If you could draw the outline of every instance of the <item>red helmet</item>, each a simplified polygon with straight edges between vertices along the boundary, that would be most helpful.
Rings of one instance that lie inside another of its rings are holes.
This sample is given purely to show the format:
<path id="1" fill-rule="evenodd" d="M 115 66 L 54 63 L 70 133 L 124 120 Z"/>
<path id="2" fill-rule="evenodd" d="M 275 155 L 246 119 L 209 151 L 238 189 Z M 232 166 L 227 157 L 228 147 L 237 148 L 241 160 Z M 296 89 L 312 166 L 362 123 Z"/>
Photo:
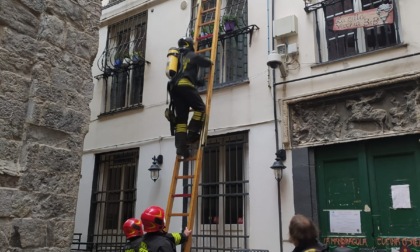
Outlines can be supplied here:
<path id="1" fill-rule="evenodd" d="M 128 218 L 123 225 L 123 231 L 127 239 L 129 239 L 135 237 L 143 236 L 142 222 L 139 220 L 135 218 Z"/>
<path id="2" fill-rule="evenodd" d="M 165 227 L 165 215 L 164 211 L 161 207 L 155 206 L 150 206 L 142 213 L 141 217 L 142 223 L 143 221 L 144 231 L 147 232 L 156 232 L 164 229 Z"/>

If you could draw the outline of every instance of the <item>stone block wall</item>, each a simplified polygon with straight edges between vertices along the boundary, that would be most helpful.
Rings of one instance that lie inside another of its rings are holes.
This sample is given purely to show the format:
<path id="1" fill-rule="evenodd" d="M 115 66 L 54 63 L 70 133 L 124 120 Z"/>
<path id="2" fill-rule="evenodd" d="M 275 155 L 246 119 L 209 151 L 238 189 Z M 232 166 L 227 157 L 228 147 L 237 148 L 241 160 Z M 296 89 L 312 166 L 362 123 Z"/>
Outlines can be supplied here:
<path id="1" fill-rule="evenodd" d="M 0 0 L 0 252 L 7 251 L 69 251 L 73 235 L 75 214 L 80 173 L 83 140 L 88 128 L 90 112 L 89 108 L 93 87 L 91 68 L 98 46 L 98 31 L 101 8 L 101 0 Z"/>

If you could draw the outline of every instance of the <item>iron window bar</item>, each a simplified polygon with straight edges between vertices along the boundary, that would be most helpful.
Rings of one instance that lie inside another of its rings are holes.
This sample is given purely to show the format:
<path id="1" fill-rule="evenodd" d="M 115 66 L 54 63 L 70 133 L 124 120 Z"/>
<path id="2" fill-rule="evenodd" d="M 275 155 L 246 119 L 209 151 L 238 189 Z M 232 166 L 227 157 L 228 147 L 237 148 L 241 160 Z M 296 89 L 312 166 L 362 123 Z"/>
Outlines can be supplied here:
<path id="1" fill-rule="evenodd" d="M 248 142 L 248 136 L 246 131 L 239 133 L 228 134 L 221 137 L 210 137 L 204 153 L 203 166 L 203 171 L 199 188 L 198 202 L 196 210 L 198 215 L 197 220 L 194 224 L 197 232 L 192 235 L 193 245 L 191 248 L 191 252 L 203 251 L 228 252 L 235 248 L 249 248 L 249 228 L 248 224 L 249 218 L 249 180 L 246 178 L 243 161 L 246 154 L 245 149 Z"/>
<path id="2" fill-rule="evenodd" d="M 223 41 L 230 38 L 236 37 L 243 34 L 249 34 L 249 46 L 251 46 L 252 42 L 252 36 L 254 31 L 259 30 L 259 28 L 257 25 L 253 24 L 248 26 L 239 28 L 232 31 L 228 33 L 225 33 L 219 34 L 218 39 L 223 45 Z M 209 36 L 199 40 L 198 45 L 199 48 L 202 48 L 211 46 L 212 40 L 212 36 Z"/>
<path id="3" fill-rule="evenodd" d="M 108 77 L 115 74 L 115 73 L 132 69 L 139 65 L 150 64 L 145 58 L 147 22 L 147 11 L 130 17 L 119 22 L 111 25 L 108 28 L 107 43 L 106 49 L 102 53 L 97 62 L 98 67 L 102 73 L 102 74 L 95 76 L 96 79 Z"/>
<path id="4" fill-rule="evenodd" d="M 333 5 L 336 3 L 341 2 L 341 0 L 327 0 L 320 2 L 315 3 L 313 4 L 309 4 L 307 0 L 304 0 L 305 5 L 304 9 L 306 13 L 311 13 L 309 12 L 315 11 L 321 8 L 325 8 L 326 6 Z"/>
<path id="5" fill-rule="evenodd" d="M 139 148 L 99 154 L 97 154 L 95 162 L 93 188 L 91 198 L 91 214 L 89 220 L 88 232 L 86 245 L 99 248 L 92 251 L 123 251 L 118 249 L 125 241 L 125 237 L 121 229 L 123 221 L 132 216 L 135 210 L 136 194 L 136 179 Z"/>
<path id="6" fill-rule="evenodd" d="M 372 51 L 375 51 L 384 48 L 393 46 L 401 43 L 399 35 L 398 9 L 395 5 L 395 1 L 387 0 L 376 1 L 361 5 L 364 1 L 360 0 L 355 2 L 344 0 L 326 0 L 311 4 L 312 1 L 304 0 L 306 13 L 314 12 L 315 16 L 315 25 L 316 23 L 315 33 L 318 46 L 317 50 L 318 52 L 319 63 L 346 58 Z M 392 4 L 393 8 L 394 22 L 390 23 L 379 24 L 371 27 L 354 27 L 347 29 L 334 29 L 334 18 L 353 13 L 357 13 L 372 9 L 381 5 L 388 5 Z"/>
<path id="7" fill-rule="evenodd" d="M 249 44 L 251 47 L 252 36 L 253 32 L 260 29 L 256 24 L 248 25 L 247 18 L 247 4 L 248 0 L 232 0 L 227 2 L 228 4 L 227 6 L 221 9 L 222 13 L 220 20 L 219 27 L 220 27 L 219 32 L 218 41 L 221 42 L 229 38 L 236 37 L 242 34 L 249 34 Z M 198 47 L 201 48 L 211 46 L 212 40 L 212 35 L 213 29 L 210 24 L 209 26 L 203 26 L 201 32 L 208 35 L 202 36 L 199 40 Z M 198 5 L 197 3 L 193 8 L 191 19 L 187 28 L 187 36 L 193 37 L 193 33 L 197 17 L 196 16 Z M 227 31 L 223 24 L 224 20 L 230 18 L 228 17 L 234 18 L 236 23 L 236 29 L 229 31 Z M 205 23 L 215 19 L 214 12 L 208 12 L 202 16 L 202 23 Z M 208 1 L 203 4 L 203 8 L 208 9 L 215 8 L 215 1 Z"/>

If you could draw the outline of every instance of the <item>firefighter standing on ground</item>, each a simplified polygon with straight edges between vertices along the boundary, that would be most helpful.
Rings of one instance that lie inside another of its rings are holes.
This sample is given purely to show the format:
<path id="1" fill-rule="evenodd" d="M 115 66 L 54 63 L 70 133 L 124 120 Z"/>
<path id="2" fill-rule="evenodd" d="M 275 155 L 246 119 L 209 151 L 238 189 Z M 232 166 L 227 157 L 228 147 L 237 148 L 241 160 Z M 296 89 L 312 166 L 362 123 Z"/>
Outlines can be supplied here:
<path id="1" fill-rule="evenodd" d="M 159 213 L 162 213 L 164 217 L 163 209 L 156 206 L 152 206 L 145 210 L 142 216 L 145 222 L 145 231 L 152 233 L 147 237 L 147 243 L 144 240 L 143 235 L 144 234 L 142 221 L 135 218 L 131 218 L 127 219 L 123 225 L 123 231 L 126 237 L 126 243 L 124 247 L 124 252 L 154 252 L 156 248 L 159 248 L 161 242 L 162 242 L 161 238 L 155 239 L 151 239 L 149 236 L 156 236 L 160 237 L 164 236 L 167 240 L 166 242 L 165 239 L 162 244 L 171 244 L 179 245 L 186 242 L 192 231 L 186 227 L 183 233 L 167 233 L 163 231 L 164 225 L 162 229 L 160 225 L 156 224 L 156 219 L 154 218 L 161 219 L 164 223 L 164 219 L 161 218 Z M 162 250 L 165 251 L 173 251 L 168 249 L 172 247 L 166 246 L 167 250 Z M 148 246 L 151 246 L 149 251 Z M 156 235 L 152 234 L 156 232 Z"/>
<path id="2" fill-rule="evenodd" d="M 123 225 L 123 231 L 126 237 L 126 243 L 124 247 L 124 251 L 127 252 L 135 252 L 144 251 L 145 243 L 142 244 L 142 242 L 143 230 L 141 221 L 135 218 L 129 218 L 131 219 L 127 219 Z M 141 248 L 143 244 L 143 251 Z M 147 248 L 146 246 L 146 250 L 147 252 Z"/>
<path id="3" fill-rule="evenodd" d="M 143 237 L 143 241 L 147 246 L 147 250 L 150 252 L 176 252 L 175 246 L 186 242 L 192 231 L 186 227 L 183 233 L 168 233 L 164 231 L 165 225 L 165 217 L 164 210 L 157 206 L 150 206 L 142 213 L 141 218 L 146 234 Z"/>
<path id="4" fill-rule="evenodd" d="M 212 64 L 211 60 L 195 53 L 194 50 L 194 46 L 192 38 L 181 38 L 178 42 L 180 56 L 178 65 L 180 66 L 178 72 L 170 82 L 172 85 L 168 87 L 175 110 L 175 144 L 177 151 L 177 155 L 188 157 L 190 154 L 188 149 L 188 145 L 197 142 L 200 137 L 200 133 L 205 117 L 205 105 L 196 88 L 199 84 L 198 75 L 199 67 L 210 67 Z M 189 111 L 191 107 L 194 111 L 193 115 L 188 126 L 187 127 Z"/>

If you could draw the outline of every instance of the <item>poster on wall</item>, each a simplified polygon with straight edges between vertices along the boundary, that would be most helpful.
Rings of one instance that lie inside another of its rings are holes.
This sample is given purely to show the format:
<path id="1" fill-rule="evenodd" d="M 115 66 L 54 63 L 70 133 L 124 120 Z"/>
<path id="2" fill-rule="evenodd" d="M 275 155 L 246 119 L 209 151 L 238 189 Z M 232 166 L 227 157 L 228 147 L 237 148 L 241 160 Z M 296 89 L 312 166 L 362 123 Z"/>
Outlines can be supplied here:
<path id="1" fill-rule="evenodd" d="M 329 211 L 330 223 L 330 232 L 333 233 L 345 233 L 356 234 L 361 233 L 361 223 L 360 210 L 331 210 Z"/>
<path id="2" fill-rule="evenodd" d="M 339 31 L 353 29 L 365 27 L 371 27 L 386 24 L 392 24 L 394 21 L 394 15 L 393 11 L 392 4 L 382 4 L 377 8 L 364 11 L 360 12 L 352 13 L 334 17 L 333 22 L 333 31 Z"/>
<path id="3" fill-rule="evenodd" d="M 404 209 L 411 208 L 410 193 L 409 187 L 408 183 L 403 185 L 392 185 L 391 187 L 392 207 L 394 209 Z"/>

